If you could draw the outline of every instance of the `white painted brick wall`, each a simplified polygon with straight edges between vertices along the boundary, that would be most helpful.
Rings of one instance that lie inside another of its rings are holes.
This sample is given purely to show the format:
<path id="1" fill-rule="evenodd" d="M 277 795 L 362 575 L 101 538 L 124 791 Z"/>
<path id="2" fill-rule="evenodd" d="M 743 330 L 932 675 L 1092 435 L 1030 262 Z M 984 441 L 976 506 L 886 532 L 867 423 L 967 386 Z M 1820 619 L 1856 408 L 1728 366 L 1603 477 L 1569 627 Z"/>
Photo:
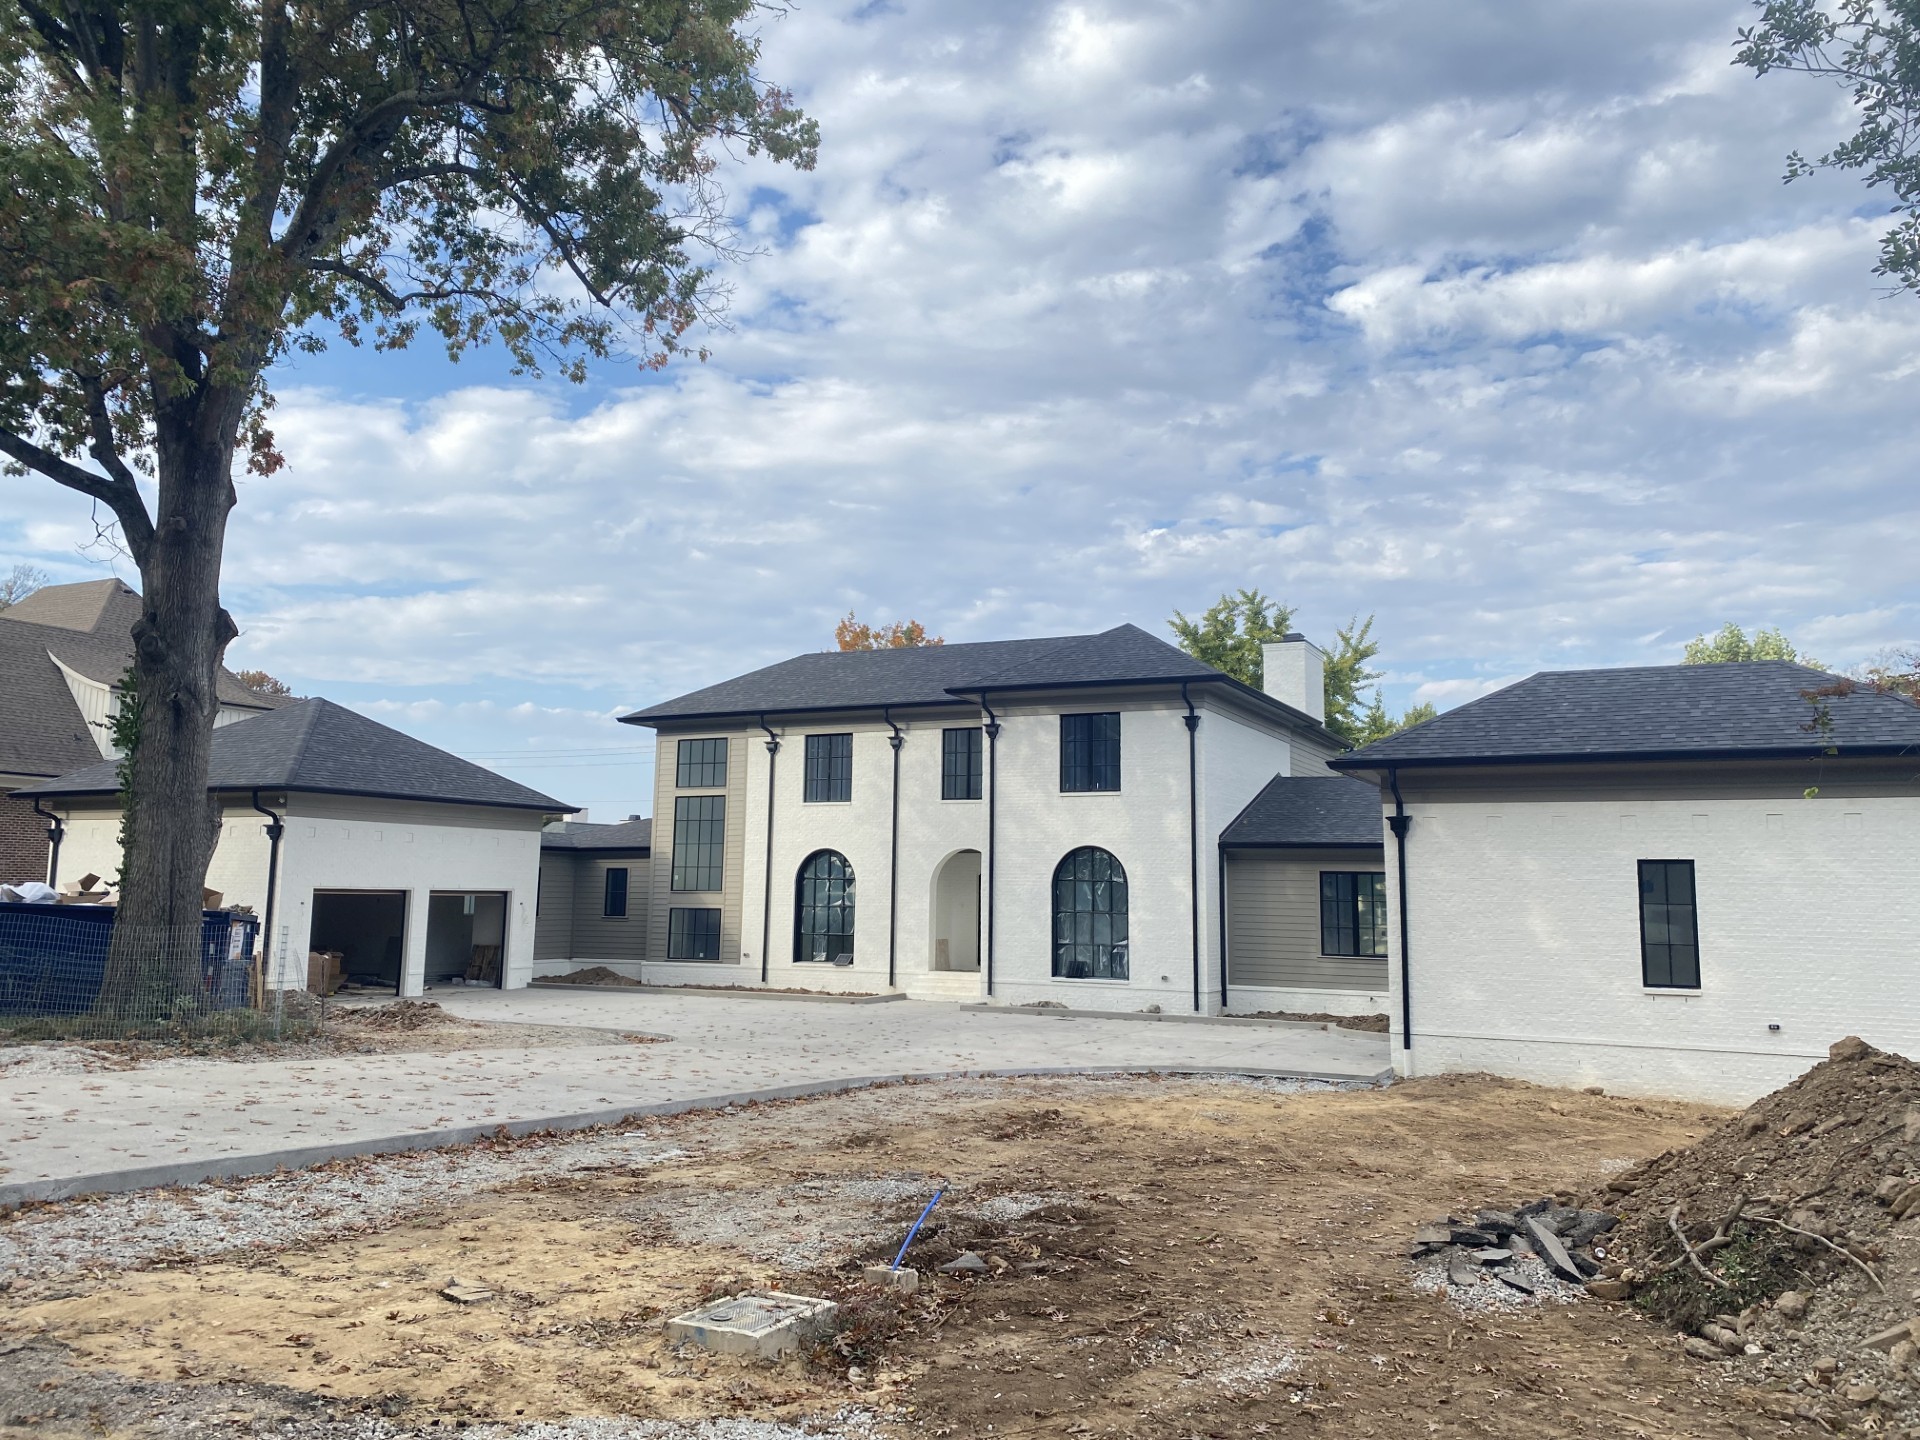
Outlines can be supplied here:
<path id="1" fill-rule="evenodd" d="M 1546 1083 L 1744 1104 L 1805 1070 L 1847 1033 L 1910 1056 L 1920 1054 L 1920 971 L 1913 937 L 1920 932 L 1920 798 L 1783 798 L 1410 803 L 1409 865 L 1414 1048 L 1401 1049 L 1398 922 L 1392 932 L 1394 1059 L 1402 1073 L 1488 1070 Z M 1702 980 L 1698 994 L 1650 991 L 1642 986 L 1636 861 L 1691 858 L 1696 863 Z"/>

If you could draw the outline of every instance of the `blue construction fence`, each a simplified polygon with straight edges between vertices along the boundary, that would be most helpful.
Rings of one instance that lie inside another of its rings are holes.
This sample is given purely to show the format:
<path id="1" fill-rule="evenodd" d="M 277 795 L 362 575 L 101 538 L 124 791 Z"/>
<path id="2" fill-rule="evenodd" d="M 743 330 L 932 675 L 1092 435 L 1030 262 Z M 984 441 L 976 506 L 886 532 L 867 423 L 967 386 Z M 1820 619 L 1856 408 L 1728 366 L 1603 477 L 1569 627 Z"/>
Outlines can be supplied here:
<path id="1" fill-rule="evenodd" d="M 93 1010 L 100 997 L 116 914 L 115 906 L 0 903 L 0 1017 L 74 1016 Z M 201 974 L 205 1010 L 235 1010 L 251 1003 L 250 981 L 258 924 L 256 916 L 209 910 L 202 915 Z"/>

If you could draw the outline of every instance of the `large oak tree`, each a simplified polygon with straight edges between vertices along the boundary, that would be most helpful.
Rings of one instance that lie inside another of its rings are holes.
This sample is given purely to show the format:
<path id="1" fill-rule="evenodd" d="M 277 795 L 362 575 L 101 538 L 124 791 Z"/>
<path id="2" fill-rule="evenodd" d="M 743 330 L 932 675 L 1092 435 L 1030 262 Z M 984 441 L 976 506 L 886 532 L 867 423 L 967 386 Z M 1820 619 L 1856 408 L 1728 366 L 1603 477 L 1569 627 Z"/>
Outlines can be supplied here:
<path id="1" fill-rule="evenodd" d="M 451 352 L 497 342 L 523 372 L 581 376 L 590 359 L 620 355 L 654 366 L 674 355 L 714 304 L 709 253 L 727 242 L 718 164 L 742 152 L 810 166 L 816 131 L 785 94 L 756 75 L 755 0 L 14 0 L 0 32 L 0 143 L 9 183 L 0 197 L 0 448 L 16 472 L 32 471 L 99 501 L 141 576 L 133 682 L 138 743 L 128 767 L 128 838 L 108 995 L 191 1008 L 196 1002 L 200 889 L 219 827 L 206 787 L 217 669 L 236 628 L 220 603 L 219 576 L 237 458 L 263 476 L 281 465 L 266 421 L 275 359 L 334 336 L 388 350 L 430 331 Z"/>

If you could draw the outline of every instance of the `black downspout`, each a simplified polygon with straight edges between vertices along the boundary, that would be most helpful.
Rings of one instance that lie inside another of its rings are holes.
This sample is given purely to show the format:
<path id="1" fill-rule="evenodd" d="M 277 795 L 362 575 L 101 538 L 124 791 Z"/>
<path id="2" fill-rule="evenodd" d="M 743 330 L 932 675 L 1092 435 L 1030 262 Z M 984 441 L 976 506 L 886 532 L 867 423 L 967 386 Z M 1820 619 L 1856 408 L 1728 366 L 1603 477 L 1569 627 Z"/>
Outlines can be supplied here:
<path id="1" fill-rule="evenodd" d="M 1189 796 L 1192 987 L 1193 1008 L 1196 1015 L 1202 1011 L 1199 868 L 1199 834 L 1197 792 L 1197 733 L 1201 719 L 1192 703 L 1187 683 L 1182 682 L 1181 698 L 1187 709 L 1184 720 L 1189 740 Z"/>
<path id="2" fill-rule="evenodd" d="M 36 796 L 31 803 L 34 812 L 48 820 L 50 852 L 47 874 L 47 885 L 56 889 L 59 857 L 64 831 L 64 823 L 59 815 L 44 808 Z"/>
<path id="3" fill-rule="evenodd" d="M 1406 812 L 1398 783 L 1397 768 L 1388 768 L 1389 784 L 1395 805 L 1395 812 L 1387 821 L 1396 841 L 1396 856 L 1398 879 L 1398 892 L 1401 988 L 1402 992 L 1402 1049 L 1411 1051 L 1411 1009 L 1407 898 L 1408 893 L 1406 837 L 1410 828 L 1411 818 Z"/>
<path id="4" fill-rule="evenodd" d="M 889 989 L 894 988 L 896 981 L 898 853 L 900 764 L 903 735 L 899 726 L 890 719 L 890 707 L 883 707 L 883 718 L 893 731 L 888 740 L 892 751 L 892 784 L 890 852 L 888 981 Z"/>
<path id="5" fill-rule="evenodd" d="M 994 917 L 997 904 L 995 881 L 997 767 L 997 741 L 1001 727 L 989 702 L 988 692 L 982 690 L 979 701 L 989 720 L 983 728 L 988 740 L 988 827 L 986 861 L 986 892 L 985 994 L 991 998 L 993 992 L 994 968 Z"/>
<path id="6" fill-rule="evenodd" d="M 1220 995 L 1223 1013 L 1227 1011 L 1229 1003 L 1228 980 L 1227 860 L 1225 846 L 1221 845 L 1218 852 L 1218 888 L 1220 952 L 1221 964 L 1221 986 Z"/>
<path id="7" fill-rule="evenodd" d="M 775 784 L 780 738 L 767 726 L 763 712 L 757 722 L 767 736 L 765 745 L 769 758 L 767 815 L 766 819 L 763 915 L 763 932 L 761 978 L 763 984 L 769 981 L 769 956 L 771 913 L 773 899 L 771 887 L 773 849 L 772 845 L 775 811 Z"/>
<path id="8" fill-rule="evenodd" d="M 256 787 L 251 794 L 252 809 L 267 817 L 270 822 L 265 828 L 270 844 L 266 897 L 263 908 L 261 944 L 262 961 L 261 982 L 263 989 L 267 983 L 268 967 L 271 956 L 273 925 L 277 887 L 278 862 L 284 827 L 282 816 L 260 804 L 260 792 Z"/>

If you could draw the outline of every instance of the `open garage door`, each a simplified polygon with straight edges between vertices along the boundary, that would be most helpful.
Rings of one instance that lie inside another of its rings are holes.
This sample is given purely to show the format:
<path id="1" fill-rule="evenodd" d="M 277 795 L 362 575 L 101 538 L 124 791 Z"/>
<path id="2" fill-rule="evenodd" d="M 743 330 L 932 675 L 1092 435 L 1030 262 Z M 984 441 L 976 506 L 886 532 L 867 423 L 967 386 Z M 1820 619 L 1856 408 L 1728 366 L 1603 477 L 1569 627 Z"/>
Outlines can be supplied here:
<path id="1" fill-rule="evenodd" d="M 342 990 L 373 989 L 398 993 L 405 950 L 406 896 L 405 891 L 314 891 L 310 951 L 316 956 L 338 955 L 338 979 Z M 313 973 L 315 962 L 310 962 L 310 987 L 319 983 Z"/>
<path id="2" fill-rule="evenodd" d="M 502 892 L 433 892 L 430 896 L 424 983 L 428 985 L 476 984 L 498 987 L 503 983 L 507 895 Z"/>

